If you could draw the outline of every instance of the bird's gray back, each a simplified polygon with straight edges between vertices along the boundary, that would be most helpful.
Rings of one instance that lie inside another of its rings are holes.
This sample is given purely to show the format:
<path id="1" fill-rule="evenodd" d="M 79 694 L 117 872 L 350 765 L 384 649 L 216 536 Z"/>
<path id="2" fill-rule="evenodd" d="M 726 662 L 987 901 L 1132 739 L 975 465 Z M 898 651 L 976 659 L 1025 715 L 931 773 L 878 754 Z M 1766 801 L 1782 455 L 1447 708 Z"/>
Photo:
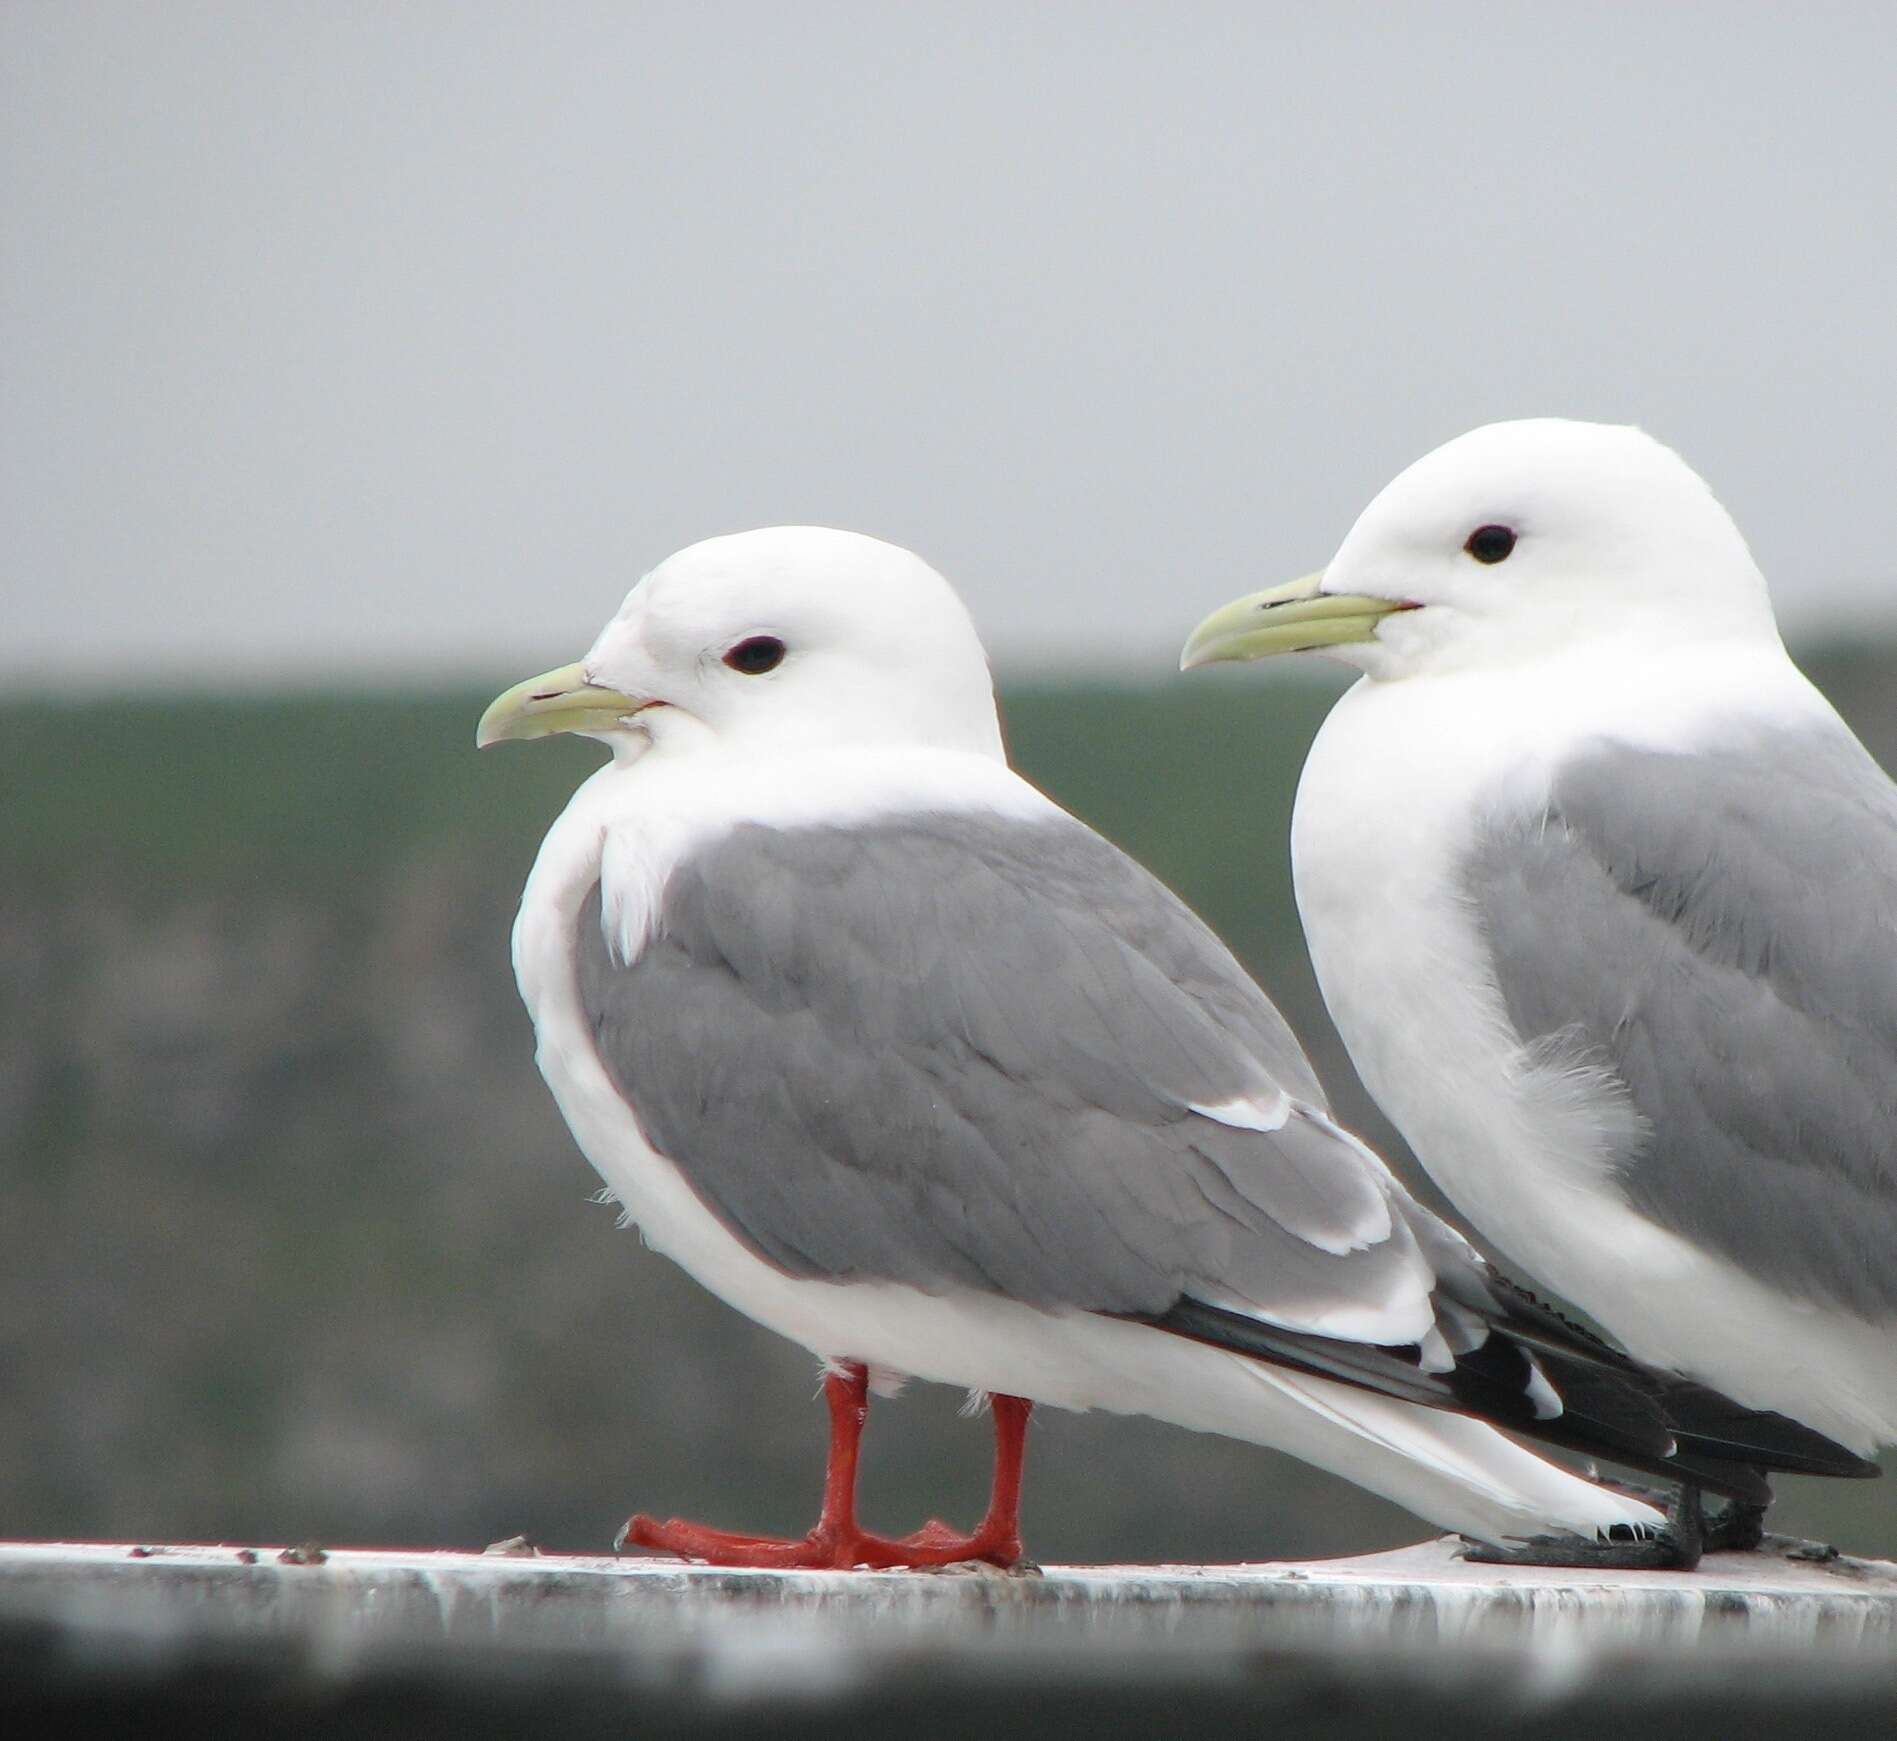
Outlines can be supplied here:
<path id="1" fill-rule="evenodd" d="M 1685 755 L 1599 743 L 1559 770 L 1547 810 L 1498 817 L 1480 836 L 1464 870 L 1508 1015 L 1525 1041 L 1551 1042 L 1567 1057 L 1612 1068 L 1646 1128 L 1634 1151 L 1617 1157 L 1619 1186 L 1640 1213 L 1793 1295 L 1884 1319 L 1897 1309 L 1897 790 L 1848 732 L 1816 729 L 1743 734 L 1715 751 Z"/>
<path id="2" fill-rule="evenodd" d="M 578 921 L 579 984 L 604 1062 L 647 1135 L 726 1225 L 766 1259 L 797 1276 L 993 1291 L 1038 1305 L 1158 1313 L 1191 1288 L 1281 1301 L 1291 1319 L 1335 1301 L 1371 1301 L 1411 1283 L 1420 1264 L 1412 1235 L 1375 1176 L 1320 1114 L 1270 1131 L 1235 1129 L 1189 1110 L 1284 1091 L 1320 1112 L 1322 1091 L 1287 1024 L 1209 930 L 1150 875 L 1072 818 L 1038 823 L 960 814 L 908 817 L 853 828 L 736 826 L 678 866 L 664 890 L 655 938 L 629 966 L 614 959 L 601 933 L 597 890 Z"/>

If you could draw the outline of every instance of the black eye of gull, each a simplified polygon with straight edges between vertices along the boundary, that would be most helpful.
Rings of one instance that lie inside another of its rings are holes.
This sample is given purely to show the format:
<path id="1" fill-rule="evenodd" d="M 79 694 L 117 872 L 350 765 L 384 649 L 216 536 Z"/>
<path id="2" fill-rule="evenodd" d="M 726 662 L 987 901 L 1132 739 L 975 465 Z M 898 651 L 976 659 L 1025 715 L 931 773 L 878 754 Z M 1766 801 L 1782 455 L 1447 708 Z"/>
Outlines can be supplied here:
<path id="1" fill-rule="evenodd" d="M 740 641 L 727 650 L 723 657 L 723 663 L 735 671 L 748 675 L 756 675 L 768 672 L 781 663 L 786 651 L 785 644 L 773 636 L 752 636 Z"/>
<path id="2" fill-rule="evenodd" d="M 1484 564 L 1496 564 L 1507 558 L 1515 546 L 1518 535 L 1510 528 L 1496 523 L 1480 527 L 1471 533 L 1464 546 L 1468 554 Z"/>

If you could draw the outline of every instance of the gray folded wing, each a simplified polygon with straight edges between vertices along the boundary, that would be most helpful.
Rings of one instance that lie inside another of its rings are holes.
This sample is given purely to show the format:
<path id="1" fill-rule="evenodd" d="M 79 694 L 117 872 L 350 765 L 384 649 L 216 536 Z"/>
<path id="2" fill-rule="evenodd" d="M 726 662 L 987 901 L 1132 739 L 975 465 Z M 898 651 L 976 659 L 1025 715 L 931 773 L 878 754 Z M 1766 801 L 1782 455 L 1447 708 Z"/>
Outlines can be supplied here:
<path id="1" fill-rule="evenodd" d="M 1521 1036 L 1580 1063 L 1607 1066 L 1625 1087 L 1644 1129 L 1616 1159 L 1618 1185 L 1639 1212 L 1794 1296 L 1886 1319 L 1897 1310 L 1897 791 L 1858 743 L 1841 729 L 1757 735 L 1708 754 L 1681 755 L 1600 744 L 1560 770 L 1547 811 L 1499 819 L 1482 835 L 1466 865 L 1467 890 L 1485 933 L 1506 1010 Z"/>
<path id="2" fill-rule="evenodd" d="M 1275 1323 L 1380 1342 L 1416 1342 L 1430 1328 L 1433 1267 L 1417 1246 L 1412 1206 L 1378 1163 L 1329 1122 L 1310 1066 L 1278 1013 L 1209 931 L 1148 874 L 1080 823 L 955 814 L 790 831 L 740 824 L 679 867 L 664 891 L 657 935 L 629 966 L 616 959 L 602 933 L 597 890 L 578 922 L 579 986 L 607 1068 L 655 1148 L 675 1163 L 705 1204 L 758 1253 L 796 1276 L 989 1291 L 1028 1303 L 1134 1314 L 1162 1312 L 1186 1292 L 1268 1314 Z"/>

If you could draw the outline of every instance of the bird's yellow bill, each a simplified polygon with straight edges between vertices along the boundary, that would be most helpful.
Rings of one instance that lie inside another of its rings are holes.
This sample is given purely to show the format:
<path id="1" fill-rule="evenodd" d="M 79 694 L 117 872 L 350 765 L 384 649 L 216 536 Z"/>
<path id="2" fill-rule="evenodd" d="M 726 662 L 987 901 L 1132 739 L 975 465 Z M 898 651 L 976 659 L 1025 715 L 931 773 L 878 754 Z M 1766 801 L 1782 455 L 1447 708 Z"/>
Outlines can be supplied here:
<path id="1" fill-rule="evenodd" d="M 1190 635 L 1180 658 L 1181 671 L 1217 662 L 1255 660 L 1277 654 L 1311 650 L 1371 640 L 1380 621 L 1393 612 L 1413 607 L 1402 601 L 1355 594 L 1331 594 L 1320 591 L 1324 576 L 1321 570 L 1292 582 L 1238 599 L 1207 616 Z"/>
<path id="2" fill-rule="evenodd" d="M 538 675 L 505 691 L 488 706 L 477 725 L 476 744 L 481 749 L 503 741 L 532 739 L 564 733 L 608 731 L 648 703 L 641 699 L 589 683 L 582 665 L 575 663 Z"/>

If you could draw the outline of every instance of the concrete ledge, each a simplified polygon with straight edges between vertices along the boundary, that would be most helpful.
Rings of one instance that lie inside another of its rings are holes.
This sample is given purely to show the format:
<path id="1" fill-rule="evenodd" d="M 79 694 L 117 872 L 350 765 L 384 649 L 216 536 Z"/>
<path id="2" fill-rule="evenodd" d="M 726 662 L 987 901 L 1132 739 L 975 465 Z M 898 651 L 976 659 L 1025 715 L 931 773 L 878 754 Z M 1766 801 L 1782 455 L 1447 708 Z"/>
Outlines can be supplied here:
<path id="1" fill-rule="evenodd" d="M 74 1544 L 0 1544 L 0 1707 L 98 1724 L 164 1709 L 202 1724 L 215 1709 L 303 1734 L 292 1718 L 326 1715 L 369 1735 L 519 1708 L 544 1732 L 612 1732 L 631 1700 L 672 1732 L 713 1733 L 720 1723 L 845 1713 L 880 1724 L 912 1723 L 950 1703 L 971 1734 L 1007 1734 L 1006 1713 L 1032 1692 L 1042 1735 L 1053 1733 L 1044 1700 L 1057 1694 L 1098 1733 L 1120 1715 L 1192 1711 L 1209 1724 L 1297 1709 L 1301 1734 L 1373 1734 L 1372 1717 L 1431 1707 L 1466 1736 L 1508 1732 L 1527 1713 L 1585 1712 L 1597 1727 L 1612 1709 L 1623 1735 L 1675 1733 L 1682 1708 L 1795 1718 L 1807 1735 L 1820 1708 L 1844 1722 L 1897 1709 L 1897 1565 L 1848 1559 L 1820 1565 L 1776 1554 L 1712 1556 L 1695 1574 L 1605 1574 L 1467 1565 L 1445 1541 L 1358 1559 L 1258 1566 L 1052 1567 L 1037 1575 L 735 1572 L 659 1560 L 493 1554 Z M 1308 1720 L 1313 1697 L 1337 1722 Z M 549 1698 L 573 1723 L 550 1725 Z"/>
<path id="2" fill-rule="evenodd" d="M 0 1543 L 0 1615 L 30 1612 L 80 1627 L 101 1621 L 274 1632 L 317 1625 L 374 1636 L 398 1633 L 476 1642 L 507 1635 L 599 1642 L 673 1626 L 694 1634 L 732 1615 L 781 1625 L 804 1621 L 876 1638 L 967 1627 L 1024 1637 L 1126 1632 L 1246 1639 L 1292 1622 L 1395 1645 L 1485 1635 L 1497 1641 L 1666 1646 L 1742 1636 L 1750 1648 L 1897 1646 L 1897 1563 L 1843 1558 L 1820 1564 L 1779 1553 L 1710 1556 L 1695 1573 L 1609 1573 L 1469 1565 L 1448 1538 L 1363 1558 L 1251 1565 L 1050 1567 L 1022 1575 L 959 1567 L 940 1573 L 731 1571 L 648 1557 L 546 1556 L 522 1544 L 512 1552 L 375 1551 L 310 1548 Z"/>

